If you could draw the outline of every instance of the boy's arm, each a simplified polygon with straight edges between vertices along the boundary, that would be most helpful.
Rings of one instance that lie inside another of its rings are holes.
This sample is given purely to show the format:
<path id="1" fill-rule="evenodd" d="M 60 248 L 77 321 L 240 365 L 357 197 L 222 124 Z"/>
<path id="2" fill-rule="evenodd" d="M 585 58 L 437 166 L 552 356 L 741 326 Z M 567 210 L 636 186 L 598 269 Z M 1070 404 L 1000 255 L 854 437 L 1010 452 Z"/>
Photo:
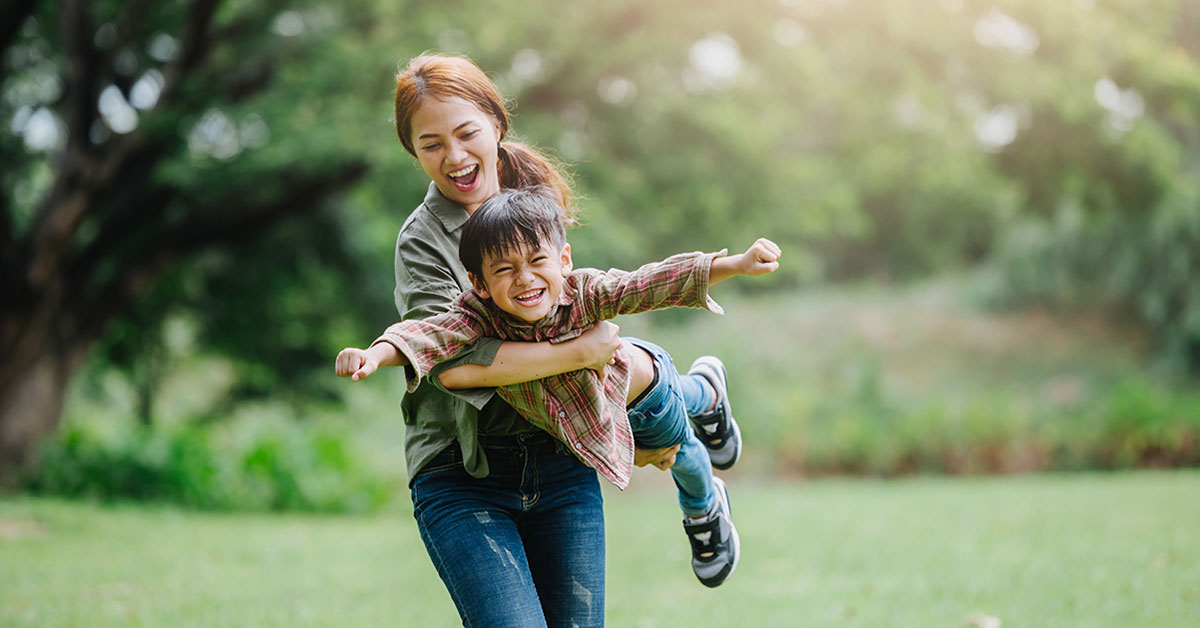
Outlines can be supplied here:
<path id="1" fill-rule="evenodd" d="M 711 266 L 709 277 L 709 285 L 714 284 L 736 275 L 757 276 L 773 272 L 778 268 L 778 260 L 781 254 L 781 249 L 773 242 L 765 238 L 760 238 L 744 253 L 737 255 L 714 259 Z"/>
<path id="2" fill-rule="evenodd" d="M 436 365 L 455 356 L 480 338 L 487 326 L 465 309 L 457 305 L 448 312 L 423 319 L 409 319 L 393 324 L 365 350 L 347 347 L 338 354 L 335 367 L 338 375 L 358 381 L 370 375 L 380 366 L 408 366 L 405 370 L 408 392 L 415 390 L 421 379 Z"/>
<path id="3" fill-rule="evenodd" d="M 584 305 L 587 320 L 605 320 L 624 314 L 630 314 L 675 306 L 704 308 L 722 314 L 721 308 L 708 295 L 709 285 L 738 274 L 757 275 L 773 272 L 778 266 L 779 248 L 770 240 L 760 239 L 743 254 L 726 257 L 724 251 L 706 254 L 698 253 L 678 254 L 660 262 L 647 264 L 632 272 L 613 270 L 603 273 L 587 271 L 577 274 L 579 293 L 575 298 Z"/>
<path id="4" fill-rule="evenodd" d="M 370 375 L 382 366 L 402 366 L 407 364 L 407 360 L 391 345 L 386 343 L 373 345 L 365 350 L 351 347 L 343 349 L 338 355 L 335 362 L 335 373 L 341 377 L 350 377 L 354 381 L 358 381 Z"/>
<path id="5" fill-rule="evenodd" d="M 408 392 L 415 390 L 421 379 L 436 365 L 453 357 L 479 340 L 486 331 L 486 324 L 465 309 L 457 305 L 448 312 L 422 319 L 411 319 L 398 322 L 388 327 L 380 337 L 374 341 L 367 351 L 390 362 L 382 365 L 404 365 Z M 391 346 L 392 353 L 388 351 L 384 346 Z"/>

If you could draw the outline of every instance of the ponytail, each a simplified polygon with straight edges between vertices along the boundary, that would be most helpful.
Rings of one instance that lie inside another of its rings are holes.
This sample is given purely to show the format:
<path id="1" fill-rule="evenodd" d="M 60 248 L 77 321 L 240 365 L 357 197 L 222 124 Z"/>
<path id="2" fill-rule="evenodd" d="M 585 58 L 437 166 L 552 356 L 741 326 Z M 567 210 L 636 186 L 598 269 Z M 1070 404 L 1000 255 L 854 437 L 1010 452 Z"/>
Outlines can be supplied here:
<path id="1" fill-rule="evenodd" d="M 521 143 L 507 141 L 501 143 L 498 152 L 500 166 L 498 171 L 501 188 L 505 190 L 522 190 L 540 187 L 548 188 L 565 211 L 564 225 L 568 226 L 577 223 L 577 209 L 569 173 L 561 162 Z"/>

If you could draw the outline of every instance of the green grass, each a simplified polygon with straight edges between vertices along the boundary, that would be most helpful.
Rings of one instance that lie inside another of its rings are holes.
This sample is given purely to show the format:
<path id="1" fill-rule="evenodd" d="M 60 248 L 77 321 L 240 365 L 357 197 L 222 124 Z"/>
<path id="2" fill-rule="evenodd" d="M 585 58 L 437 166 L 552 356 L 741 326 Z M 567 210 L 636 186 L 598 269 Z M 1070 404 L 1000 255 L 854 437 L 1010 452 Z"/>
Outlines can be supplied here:
<path id="1" fill-rule="evenodd" d="M 608 624 L 615 627 L 734 626 L 965 626 L 973 612 L 998 617 L 1005 626 L 1200 626 L 1200 471 L 944 479 L 837 480 L 766 484 L 734 475 L 729 483 L 744 552 L 737 574 L 722 588 L 708 591 L 692 577 L 673 499 L 663 475 L 640 471 L 627 494 L 608 493 Z M 0 626 L 453 626 L 458 619 L 429 562 L 406 508 L 369 517 L 209 514 L 140 506 L 101 507 L 87 504 L 22 498 L 0 501 Z"/>

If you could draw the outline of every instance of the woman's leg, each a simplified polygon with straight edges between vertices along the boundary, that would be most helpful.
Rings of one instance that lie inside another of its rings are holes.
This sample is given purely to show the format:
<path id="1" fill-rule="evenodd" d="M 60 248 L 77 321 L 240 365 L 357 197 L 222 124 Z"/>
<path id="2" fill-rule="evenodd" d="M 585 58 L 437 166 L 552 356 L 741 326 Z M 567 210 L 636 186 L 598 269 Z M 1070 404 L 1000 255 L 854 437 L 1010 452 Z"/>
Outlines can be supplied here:
<path id="1" fill-rule="evenodd" d="M 453 600 L 466 627 L 516 627 L 543 628 L 547 626 L 520 533 L 521 498 L 511 473 L 497 472 L 496 454 L 488 455 L 494 471 L 488 478 L 478 479 L 470 477 L 463 468 L 458 445 L 453 443 L 414 478 L 412 489 L 415 517 L 428 553 Z"/>
<path id="2" fill-rule="evenodd" d="M 602 497 L 596 472 L 577 460 L 562 444 L 544 433 L 527 445 L 522 491 L 527 507 L 518 520 L 528 561 L 547 622 L 551 626 L 600 627 L 604 625 L 605 599 L 605 535 Z"/>

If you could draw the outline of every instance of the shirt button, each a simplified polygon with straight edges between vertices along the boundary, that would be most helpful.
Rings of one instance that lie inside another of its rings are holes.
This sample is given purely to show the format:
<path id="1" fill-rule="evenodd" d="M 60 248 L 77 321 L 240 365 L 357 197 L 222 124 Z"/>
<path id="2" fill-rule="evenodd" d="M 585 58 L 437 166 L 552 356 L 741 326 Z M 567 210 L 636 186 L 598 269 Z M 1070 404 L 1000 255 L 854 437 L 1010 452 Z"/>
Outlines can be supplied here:
<path id="1" fill-rule="evenodd" d="M 558 416 L 560 417 L 558 418 L 565 418 L 565 413 L 563 412 L 559 412 Z"/>
<path id="2" fill-rule="evenodd" d="M 574 444 L 574 448 L 578 451 L 582 452 L 584 449 L 582 443 L 577 442 Z"/>

